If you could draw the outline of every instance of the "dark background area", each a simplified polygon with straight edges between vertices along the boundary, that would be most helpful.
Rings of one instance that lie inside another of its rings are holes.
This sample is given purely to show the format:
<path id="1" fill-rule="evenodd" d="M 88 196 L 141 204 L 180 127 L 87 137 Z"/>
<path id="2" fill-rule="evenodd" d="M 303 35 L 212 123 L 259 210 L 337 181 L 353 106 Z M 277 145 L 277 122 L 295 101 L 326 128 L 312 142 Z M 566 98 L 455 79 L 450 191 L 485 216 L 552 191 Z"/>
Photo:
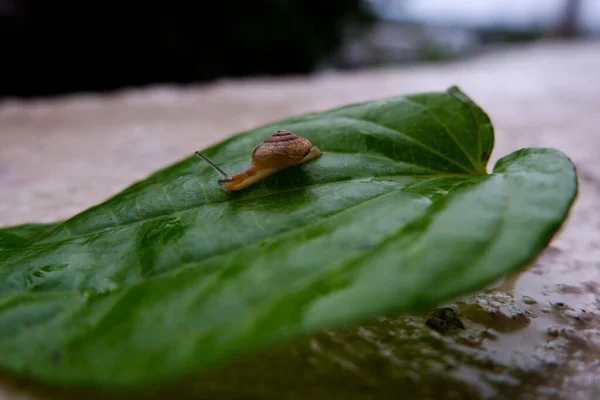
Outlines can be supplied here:
<path id="1" fill-rule="evenodd" d="M 83 1 L 20 0 L 4 13 L 0 25 L 2 71 L 0 80 L 1 96 L 42 96 L 81 91 L 102 91 L 151 83 L 186 83 L 211 80 L 223 76 L 302 74 L 310 72 L 317 61 L 331 52 L 339 43 L 342 22 L 351 19 L 366 20 L 367 15 L 359 0 L 296 0 L 189 2 L 151 2 Z"/>
<path id="2" fill-rule="evenodd" d="M 551 29 L 533 24 L 523 29 L 494 23 L 467 27 L 457 24 L 443 25 L 428 22 L 428 15 L 420 19 L 386 18 L 410 4 L 410 0 L 243 0 L 207 2 L 168 1 L 164 2 L 11 0 L 0 0 L 0 97 L 43 97 L 82 92 L 99 92 L 158 84 L 184 84 L 205 82 L 224 77 L 307 74 L 326 69 L 344 69 L 422 61 L 434 62 L 470 55 L 498 44 L 525 42 L 550 36 L 579 37 L 577 18 L 583 0 L 565 0 L 561 17 Z M 378 12 L 374 11 L 373 4 L 378 6 Z"/>

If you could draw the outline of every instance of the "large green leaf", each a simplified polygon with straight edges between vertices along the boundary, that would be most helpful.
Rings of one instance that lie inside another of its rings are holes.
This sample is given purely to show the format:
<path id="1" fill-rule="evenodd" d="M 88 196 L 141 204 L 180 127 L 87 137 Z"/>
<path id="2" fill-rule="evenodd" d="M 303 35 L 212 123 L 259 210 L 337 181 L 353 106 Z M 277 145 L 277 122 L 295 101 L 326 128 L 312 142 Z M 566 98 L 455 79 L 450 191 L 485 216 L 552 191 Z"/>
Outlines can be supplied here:
<path id="1" fill-rule="evenodd" d="M 52 383 L 110 385 L 148 384 L 204 370 L 275 342 L 368 319 L 382 314 L 420 310 L 478 289 L 530 263 L 561 226 L 577 193 L 576 171 L 566 156 L 553 149 L 524 149 L 502 158 L 488 174 L 485 167 L 493 146 L 493 128 L 486 114 L 455 86 L 446 92 L 424 93 L 365 103 L 286 120 L 236 136 L 204 152 L 230 173 L 248 166 L 250 150 L 277 129 L 288 129 L 313 141 L 324 153 L 320 159 L 281 172 L 229 198 L 216 182 L 219 177 L 200 159 L 192 156 L 147 178 L 105 202 L 53 227 L 14 227 L 0 233 L 5 239 L 0 255 L 0 367 Z"/>

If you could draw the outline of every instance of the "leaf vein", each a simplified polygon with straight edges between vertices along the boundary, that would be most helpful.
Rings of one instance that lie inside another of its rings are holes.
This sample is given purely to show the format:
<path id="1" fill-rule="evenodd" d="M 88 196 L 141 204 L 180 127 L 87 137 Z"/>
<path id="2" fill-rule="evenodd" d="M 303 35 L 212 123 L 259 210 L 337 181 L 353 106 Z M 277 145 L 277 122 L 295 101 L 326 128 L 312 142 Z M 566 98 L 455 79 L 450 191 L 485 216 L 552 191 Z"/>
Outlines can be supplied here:
<path id="1" fill-rule="evenodd" d="M 459 167 L 467 173 L 477 172 L 476 168 L 474 172 L 470 167 L 467 167 L 452 159 L 446 156 L 422 142 L 410 136 L 395 128 L 390 127 L 382 124 L 378 122 L 365 119 L 354 118 L 348 117 L 342 117 L 339 119 L 344 119 L 375 125 L 398 135 L 428 151 L 430 153 L 442 158 L 451 163 Z"/>
<path id="2" fill-rule="evenodd" d="M 467 158 L 471 163 L 473 167 L 475 172 L 479 173 L 481 168 L 478 168 L 477 163 L 473 160 L 471 156 L 464 148 L 456 138 L 449 128 L 444 122 L 440 120 L 438 116 L 432 112 L 430 108 L 423 105 L 413 100 L 406 99 L 406 101 L 410 103 L 420 107 L 432 117 L 436 121 L 443 127 L 449 137 L 454 141 L 457 146 Z M 478 123 L 477 119 L 475 119 L 475 123 Z M 452 117 L 453 117 L 457 114 L 455 113 Z"/>

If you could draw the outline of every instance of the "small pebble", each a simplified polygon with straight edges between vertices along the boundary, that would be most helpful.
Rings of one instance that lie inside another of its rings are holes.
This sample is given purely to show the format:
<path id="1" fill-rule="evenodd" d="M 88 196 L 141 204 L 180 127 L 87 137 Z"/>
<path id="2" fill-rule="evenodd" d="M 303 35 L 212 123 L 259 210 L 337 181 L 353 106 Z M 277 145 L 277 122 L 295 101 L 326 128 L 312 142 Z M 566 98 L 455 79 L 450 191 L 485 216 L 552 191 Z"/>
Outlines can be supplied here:
<path id="1" fill-rule="evenodd" d="M 527 296 L 522 296 L 522 301 L 526 304 L 530 305 L 535 304 L 537 304 L 537 302 L 533 297 Z"/>

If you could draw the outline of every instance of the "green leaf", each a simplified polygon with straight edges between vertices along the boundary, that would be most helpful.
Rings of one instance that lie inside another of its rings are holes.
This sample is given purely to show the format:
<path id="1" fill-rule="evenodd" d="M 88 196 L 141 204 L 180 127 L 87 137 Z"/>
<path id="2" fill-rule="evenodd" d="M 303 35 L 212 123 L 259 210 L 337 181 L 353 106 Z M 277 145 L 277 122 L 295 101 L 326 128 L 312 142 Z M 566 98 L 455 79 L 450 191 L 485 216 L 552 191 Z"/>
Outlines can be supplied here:
<path id="1" fill-rule="evenodd" d="M 0 251 L 7 250 L 23 246 L 36 237 L 56 226 L 58 224 L 51 224 L 29 223 L 31 224 L 26 224 L 0 229 Z"/>
<path id="2" fill-rule="evenodd" d="M 322 157 L 300 166 L 289 168 L 229 198 L 216 181 L 219 177 L 200 159 L 192 156 L 156 173 L 105 202 L 48 229 L 14 228 L 0 232 L 4 242 L 0 257 L 0 367 L 50 383 L 114 386 L 154 383 L 213 368 L 264 346 L 347 324 L 356 324 L 382 314 L 418 311 L 481 288 L 508 273 L 525 267 L 544 247 L 564 221 L 577 192 L 576 170 L 566 156 L 553 149 L 524 149 L 503 157 L 488 175 L 486 165 L 493 147 L 493 128 L 487 115 L 455 86 L 446 92 L 423 93 L 354 105 L 286 120 L 233 137 L 203 152 L 226 171 L 235 173 L 248 165 L 251 149 L 279 128 L 307 137 L 324 152 Z"/>

